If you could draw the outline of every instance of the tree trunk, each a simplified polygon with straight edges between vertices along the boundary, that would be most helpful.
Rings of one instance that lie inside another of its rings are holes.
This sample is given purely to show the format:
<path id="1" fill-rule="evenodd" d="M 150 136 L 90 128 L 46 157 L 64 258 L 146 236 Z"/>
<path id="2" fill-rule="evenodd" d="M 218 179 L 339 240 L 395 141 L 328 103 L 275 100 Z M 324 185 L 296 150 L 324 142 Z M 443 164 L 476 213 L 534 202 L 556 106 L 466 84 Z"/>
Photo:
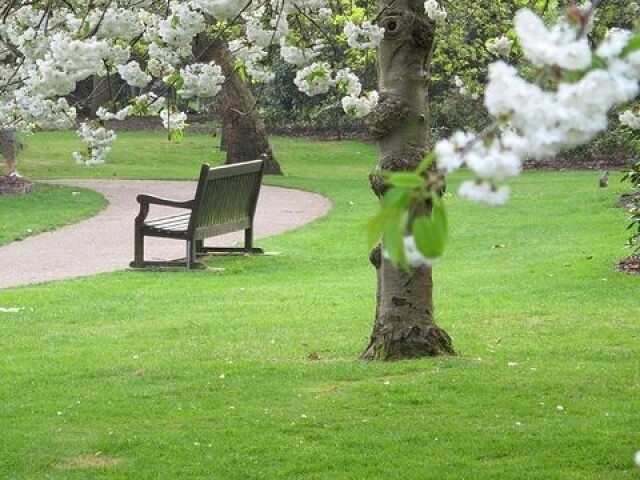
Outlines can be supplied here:
<path id="1" fill-rule="evenodd" d="M 97 118 L 96 113 L 100 107 L 104 107 L 120 98 L 122 95 L 125 84 L 117 74 L 113 74 L 104 77 L 100 77 L 96 75 L 92 76 L 92 89 L 90 92 L 90 102 L 88 106 L 88 110 L 89 118 L 93 119 Z"/>
<path id="2" fill-rule="evenodd" d="M 220 120 L 220 150 L 226 152 L 228 151 L 228 134 L 227 130 L 229 127 L 227 123 L 223 119 L 223 114 L 222 112 L 223 106 L 218 98 L 217 111 L 217 115 Z"/>
<path id="3" fill-rule="evenodd" d="M 235 69 L 234 60 L 226 42 L 222 38 L 212 43 L 203 34 L 196 39 L 196 51 L 201 62 L 205 62 L 213 60 L 221 67 L 226 79 L 218 96 L 219 106 L 227 155 L 226 164 L 232 164 L 263 158 L 265 162 L 265 174 L 282 175 L 282 171 L 271 149 L 264 124 L 259 116 L 256 106 L 256 101 L 248 85 L 240 76 Z"/>
<path id="4" fill-rule="evenodd" d="M 380 103 L 369 119 L 370 127 L 379 144 L 379 162 L 371 178 L 372 189 L 379 198 L 383 195 L 386 187 L 380 173 L 384 171 L 402 171 L 415 170 L 423 158 L 428 148 L 427 68 L 435 34 L 434 25 L 424 15 L 424 0 L 378 0 L 379 25 L 385 29 L 385 35 L 379 49 Z M 434 322 L 432 271 L 430 267 L 413 268 L 408 273 L 396 267 L 381 254 L 381 246 L 371 254 L 371 260 L 377 271 L 377 296 L 376 317 L 369 345 L 360 357 L 364 360 L 394 360 L 455 353 L 449 335 Z M 430 205 L 422 205 L 422 213 L 430 209 Z"/>
<path id="5" fill-rule="evenodd" d="M 4 157 L 6 166 L 7 174 L 11 174 L 16 171 L 17 159 L 17 155 L 19 148 L 19 144 L 15 136 L 15 132 L 9 128 L 5 130 L 0 130 L 0 155 Z"/>

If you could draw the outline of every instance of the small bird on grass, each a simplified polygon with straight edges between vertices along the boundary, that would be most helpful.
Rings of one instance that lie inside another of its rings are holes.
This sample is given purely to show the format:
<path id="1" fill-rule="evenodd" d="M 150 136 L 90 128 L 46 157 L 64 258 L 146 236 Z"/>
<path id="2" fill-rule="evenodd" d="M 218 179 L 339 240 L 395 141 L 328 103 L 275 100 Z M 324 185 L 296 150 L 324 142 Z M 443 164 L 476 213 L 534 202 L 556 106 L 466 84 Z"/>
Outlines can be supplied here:
<path id="1" fill-rule="evenodd" d="M 609 171 L 604 171 L 600 177 L 599 182 L 599 186 L 600 188 L 604 188 L 608 187 L 609 181 Z"/>

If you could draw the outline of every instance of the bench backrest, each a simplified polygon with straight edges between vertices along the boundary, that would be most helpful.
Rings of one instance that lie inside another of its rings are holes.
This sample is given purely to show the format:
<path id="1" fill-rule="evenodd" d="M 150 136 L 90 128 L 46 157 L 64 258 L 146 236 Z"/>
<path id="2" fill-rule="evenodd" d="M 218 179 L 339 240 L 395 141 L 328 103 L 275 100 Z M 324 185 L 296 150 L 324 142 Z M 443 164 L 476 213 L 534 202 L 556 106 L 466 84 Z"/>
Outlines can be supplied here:
<path id="1" fill-rule="evenodd" d="M 190 233 L 196 238 L 201 238 L 223 234 L 248 228 L 252 226 L 263 175 L 264 163 L 261 159 L 247 162 L 211 168 L 207 163 L 202 166 L 189 226 Z"/>

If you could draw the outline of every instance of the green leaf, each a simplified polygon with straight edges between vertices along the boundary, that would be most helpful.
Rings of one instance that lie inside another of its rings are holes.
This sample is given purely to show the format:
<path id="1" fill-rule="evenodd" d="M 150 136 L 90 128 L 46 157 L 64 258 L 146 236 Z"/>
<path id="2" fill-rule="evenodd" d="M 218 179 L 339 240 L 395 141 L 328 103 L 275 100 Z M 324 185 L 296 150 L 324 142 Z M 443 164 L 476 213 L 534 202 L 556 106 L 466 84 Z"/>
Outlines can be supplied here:
<path id="1" fill-rule="evenodd" d="M 381 209 L 376 216 L 371 219 L 367 224 L 367 245 L 370 250 L 380 241 L 383 236 L 387 222 L 389 222 L 395 212 L 391 209 Z"/>
<path id="2" fill-rule="evenodd" d="M 236 59 L 235 62 L 235 69 L 237 73 L 244 83 L 248 80 L 248 75 L 246 67 L 246 63 L 242 60 L 240 59 Z"/>
<path id="3" fill-rule="evenodd" d="M 169 76 L 165 82 L 166 83 L 173 86 L 178 90 L 182 89 L 184 85 L 184 80 L 181 76 L 179 72 L 175 71 L 177 72 L 175 72 Z"/>
<path id="4" fill-rule="evenodd" d="M 622 54 L 623 57 L 635 51 L 636 51 L 640 50 L 640 34 L 636 34 L 630 39 L 626 47 L 623 49 Z"/>
<path id="5" fill-rule="evenodd" d="M 449 230 L 448 225 L 448 218 L 446 210 L 444 203 L 441 198 L 437 197 L 433 197 L 433 203 L 432 218 L 435 225 L 443 232 L 445 244 L 448 239 Z"/>
<path id="6" fill-rule="evenodd" d="M 438 201 L 434 203 L 431 217 L 421 216 L 415 219 L 412 226 L 412 232 L 418 249 L 426 258 L 437 258 L 443 254 L 448 238 L 448 224 L 446 211 L 442 202 Z"/>
<path id="7" fill-rule="evenodd" d="M 384 225 L 383 247 L 394 264 L 406 267 L 406 259 L 404 251 L 404 240 L 408 219 L 408 212 L 403 211 L 393 211 L 393 214 Z"/>
<path id="8" fill-rule="evenodd" d="M 424 179 L 416 173 L 404 172 L 396 173 L 389 176 L 387 180 L 387 183 L 395 187 L 406 188 L 421 188 L 424 184 Z"/>
<path id="9" fill-rule="evenodd" d="M 386 209 L 386 208 L 405 209 L 408 207 L 410 200 L 410 191 L 404 189 L 396 188 L 391 188 L 386 192 L 381 201 L 381 208 Z"/>
<path id="10" fill-rule="evenodd" d="M 434 151 L 432 151 L 423 159 L 417 169 L 417 173 L 420 174 L 424 173 L 427 170 L 435 163 L 436 159 L 436 155 Z"/>

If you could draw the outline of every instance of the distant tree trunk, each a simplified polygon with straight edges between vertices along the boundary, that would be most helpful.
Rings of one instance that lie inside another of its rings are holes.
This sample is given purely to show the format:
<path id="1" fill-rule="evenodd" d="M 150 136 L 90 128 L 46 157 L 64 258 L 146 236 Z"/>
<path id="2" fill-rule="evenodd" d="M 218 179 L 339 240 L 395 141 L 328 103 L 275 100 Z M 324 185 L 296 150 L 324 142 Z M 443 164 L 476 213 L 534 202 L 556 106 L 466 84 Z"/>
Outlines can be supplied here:
<path id="1" fill-rule="evenodd" d="M 414 170 L 427 152 L 428 126 L 427 94 L 428 76 L 426 69 L 429 60 L 435 34 L 434 25 L 425 17 L 423 0 L 378 0 L 379 23 L 386 31 L 379 50 L 379 77 L 381 100 L 370 120 L 370 128 L 378 141 L 379 163 L 371 177 L 372 189 L 379 198 L 386 188 L 380 171 L 401 171 Z M 393 360 L 455 353 L 449 335 L 435 324 L 432 296 L 433 287 L 431 267 L 414 268 L 408 273 L 396 267 L 382 255 L 380 246 L 370 255 L 377 272 L 377 296 L 376 317 L 370 342 L 360 358 L 368 360 Z M 422 205 L 420 214 L 429 210 L 431 205 Z"/>
<path id="2" fill-rule="evenodd" d="M 264 124 L 260 117 L 256 108 L 256 101 L 249 87 L 236 71 L 232 55 L 225 40 L 220 39 L 212 43 L 205 35 L 200 35 L 196 40 L 195 51 L 202 62 L 214 60 L 222 69 L 226 79 L 221 91 L 218 96 L 220 114 L 223 126 L 222 135 L 225 141 L 227 156 L 227 165 L 261 158 L 265 160 L 265 174 L 282 175 L 282 171 L 271 149 Z"/>
<path id="3" fill-rule="evenodd" d="M 227 129 L 229 128 L 228 123 L 223 120 L 223 116 L 222 111 L 223 107 L 220 101 L 218 101 L 217 112 L 218 110 L 218 116 L 220 119 L 221 124 L 220 133 L 220 150 L 226 152 L 227 152 L 228 148 L 228 134 Z"/>
<path id="4" fill-rule="evenodd" d="M 13 130 L 6 129 L 8 130 L 0 130 L 0 155 L 4 156 L 7 174 L 11 174 L 16 171 L 17 161 L 17 153 L 19 149 L 19 145 Z"/>
<path id="5" fill-rule="evenodd" d="M 89 108 L 89 115 L 92 119 L 96 118 L 96 113 L 99 108 L 104 106 L 114 99 L 114 97 L 117 91 L 116 82 L 116 76 L 112 75 L 108 77 L 100 77 L 95 75 L 92 77 L 93 81 L 93 88 L 91 94 Z"/>

